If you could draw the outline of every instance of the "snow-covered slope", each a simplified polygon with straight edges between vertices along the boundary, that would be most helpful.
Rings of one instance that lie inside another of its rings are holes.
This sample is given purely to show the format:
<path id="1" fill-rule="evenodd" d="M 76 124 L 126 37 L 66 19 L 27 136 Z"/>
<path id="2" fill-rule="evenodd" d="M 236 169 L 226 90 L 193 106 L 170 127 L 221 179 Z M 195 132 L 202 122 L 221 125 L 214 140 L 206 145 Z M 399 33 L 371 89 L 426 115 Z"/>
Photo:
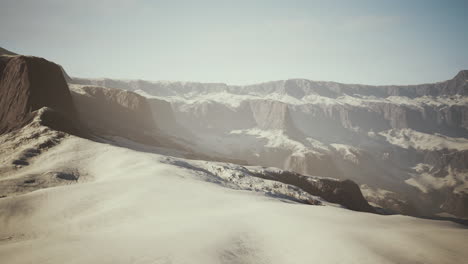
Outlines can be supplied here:
<path id="1" fill-rule="evenodd" d="M 239 165 L 184 160 L 95 142 L 68 135 L 58 144 L 33 159 L 28 167 L 20 169 L 36 175 L 67 168 L 80 176 L 76 183 L 72 180 L 67 184 L 0 199 L 0 256 L 4 263 L 191 263 L 305 263 L 313 260 L 322 263 L 354 262 L 359 263 L 461 263 L 468 257 L 465 247 L 468 235 L 467 229 L 451 222 L 433 221 L 401 216 L 384 216 L 355 212 L 335 206 L 313 206 L 295 202 L 287 198 L 289 193 L 296 193 L 298 199 L 318 199 L 280 183 L 249 177 L 247 173 L 239 173 Z M 272 189 L 280 190 L 285 196 L 271 194 Z M 265 169 L 253 166 L 252 171 Z M 256 192 L 246 191 L 253 188 Z"/>

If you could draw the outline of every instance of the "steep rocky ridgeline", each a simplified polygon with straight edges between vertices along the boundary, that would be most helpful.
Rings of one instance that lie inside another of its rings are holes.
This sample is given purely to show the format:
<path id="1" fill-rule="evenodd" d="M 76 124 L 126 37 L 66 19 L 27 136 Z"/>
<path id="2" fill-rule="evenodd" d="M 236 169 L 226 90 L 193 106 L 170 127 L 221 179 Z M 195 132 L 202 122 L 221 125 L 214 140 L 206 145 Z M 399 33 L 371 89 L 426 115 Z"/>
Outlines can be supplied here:
<path id="1" fill-rule="evenodd" d="M 0 135 L 5 133 L 21 128 L 30 122 L 41 108 L 47 108 L 47 111 L 42 111 L 41 123 L 54 129 L 76 134 L 81 134 L 82 132 L 77 122 L 77 117 L 73 102 L 66 82 L 63 76 L 60 66 L 56 64 L 41 58 L 25 56 L 0 56 L 1 71 L 0 76 Z"/>

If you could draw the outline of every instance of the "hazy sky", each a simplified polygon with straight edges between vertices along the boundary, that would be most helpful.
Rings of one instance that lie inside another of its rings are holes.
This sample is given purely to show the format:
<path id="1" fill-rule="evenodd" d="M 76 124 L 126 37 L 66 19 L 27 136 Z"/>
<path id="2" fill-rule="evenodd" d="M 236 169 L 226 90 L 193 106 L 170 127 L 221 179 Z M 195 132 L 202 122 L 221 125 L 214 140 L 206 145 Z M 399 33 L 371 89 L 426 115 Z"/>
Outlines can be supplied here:
<path id="1" fill-rule="evenodd" d="M 461 69 L 468 69 L 468 0 L 458 1 L 432 1 L 428 0 L 382 1 L 378 0 L 358 1 L 293 1 L 289 0 L 267 1 L 241 0 L 221 1 L 80 0 L 0 0 L 0 46 L 18 53 L 41 56 L 63 65 L 70 75 L 84 77 L 106 77 L 128 79 L 169 80 L 220 82 L 243 84 L 291 78 L 304 78 L 316 80 L 329 80 L 350 83 L 381 84 L 410 84 L 439 81 L 451 78 Z"/>

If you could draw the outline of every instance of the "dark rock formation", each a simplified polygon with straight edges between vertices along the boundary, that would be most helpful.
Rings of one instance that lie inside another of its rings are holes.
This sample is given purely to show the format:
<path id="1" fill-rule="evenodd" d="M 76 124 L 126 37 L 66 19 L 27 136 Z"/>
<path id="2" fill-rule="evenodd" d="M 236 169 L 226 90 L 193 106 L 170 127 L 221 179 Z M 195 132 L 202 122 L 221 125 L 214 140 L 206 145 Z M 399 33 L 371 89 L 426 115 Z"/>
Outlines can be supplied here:
<path id="1" fill-rule="evenodd" d="M 311 177 L 288 171 L 279 171 L 277 172 L 267 171 L 260 172 L 253 175 L 262 178 L 281 182 L 287 184 L 293 185 L 298 187 L 310 194 L 321 197 L 327 201 L 334 203 L 340 204 L 351 210 L 376 213 L 373 207 L 369 205 L 365 198 L 364 198 L 358 185 L 350 180 L 339 180 L 323 178 Z"/>
<path id="2" fill-rule="evenodd" d="M 0 76 L 0 134 L 2 134 L 22 127 L 30 122 L 36 114 L 36 111 L 47 106 L 47 110 L 42 111 L 41 123 L 55 129 L 70 133 L 77 134 L 81 133 L 72 99 L 60 66 L 42 58 L 23 56 L 16 56 L 12 57 L 0 56 L 1 71 Z"/>

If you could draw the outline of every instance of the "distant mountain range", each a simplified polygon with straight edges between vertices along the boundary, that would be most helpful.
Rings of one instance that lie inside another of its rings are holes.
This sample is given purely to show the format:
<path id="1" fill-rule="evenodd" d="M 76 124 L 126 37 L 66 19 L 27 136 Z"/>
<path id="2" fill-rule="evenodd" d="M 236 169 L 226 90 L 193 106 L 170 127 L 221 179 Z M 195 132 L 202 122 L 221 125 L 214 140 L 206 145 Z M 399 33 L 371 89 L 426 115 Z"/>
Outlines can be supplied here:
<path id="1" fill-rule="evenodd" d="M 162 126 L 161 130 L 179 138 L 187 146 L 200 152 L 213 156 L 244 161 L 248 164 L 277 167 L 307 175 L 315 175 L 357 181 L 368 200 L 389 212 L 423 216 L 448 216 L 464 218 L 468 217 L 468 169 L 468 71 L 461 71 L 449 80 L 431 84 L 400 86 L 375 86 L 294 79 L 243 86 L 233 86 L 220 83 L 156 82 L 137 80 L 94 79 L 72 78 L 70 87 L 97 86 L 120 89 L 134 92 L 152 100 L 166 101 L 171 107 L 166 106 L 165 115 L 173 118 L 168 126 Z"/>

